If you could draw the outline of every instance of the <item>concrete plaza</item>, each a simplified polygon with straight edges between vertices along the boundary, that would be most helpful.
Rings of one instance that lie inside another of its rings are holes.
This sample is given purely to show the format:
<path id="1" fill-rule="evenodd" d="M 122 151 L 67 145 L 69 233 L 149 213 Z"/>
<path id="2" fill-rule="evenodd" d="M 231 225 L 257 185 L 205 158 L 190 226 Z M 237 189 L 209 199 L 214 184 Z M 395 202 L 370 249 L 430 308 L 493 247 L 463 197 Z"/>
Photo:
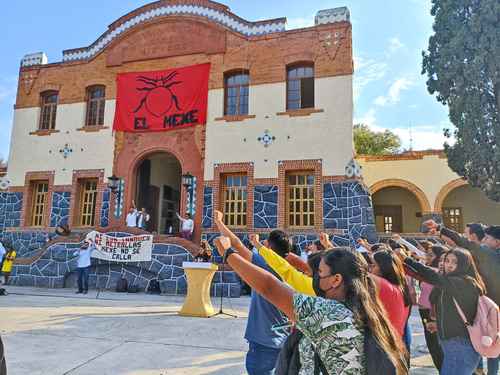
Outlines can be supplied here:
<path id="1" fill-rule="evenodd" d="M 224 299 L 224 310 L 237 314 L 237 318 L 222 316 L 206 319 L 181 317 L 177 315 L 183 301 L 182 297 L 104 292 L 96 300 L 96 291 L 91 291 L 87 296 L 75 295 L 72 289 L 46 289 L 19 287 L 8 287 L 9 295 L 0 297 L 0 331 L 6 347 L 8 375 L 135 375 L 208 374 L 235 375 L 244 374 L 244 359 L 247 345 L 243 337 L 250 298 Z M 413 313 L 412 324 L 414 333 L 413 344 L 412 374 L 438 374 L 431 365 L 428 354 L 422 353 L 423 335 L 418 316 Z M 219 304 L 214 300 L 214 306 Z"/>

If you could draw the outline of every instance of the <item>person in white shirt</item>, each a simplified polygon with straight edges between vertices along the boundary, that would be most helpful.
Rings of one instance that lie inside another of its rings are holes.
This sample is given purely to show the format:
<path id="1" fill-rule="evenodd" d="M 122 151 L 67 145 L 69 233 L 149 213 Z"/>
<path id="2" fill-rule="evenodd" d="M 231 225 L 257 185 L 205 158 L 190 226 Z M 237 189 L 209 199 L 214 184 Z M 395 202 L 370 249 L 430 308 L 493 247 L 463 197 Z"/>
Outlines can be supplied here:
<path id="1" fill-rule="evenodd" d="M 194 222 L 191 217 L 191 216 L 188 212 L 185 219 L 178 214 L 177 215 L 178 218 L 181 222 L 181 236 L 186 239 L 191 240 L 192 240 L 192 235 L 194 228 Z"/>
<path id="2" fill-rule="evenodd" d="M 78 289 L 77 294 L 88 294 L 88 286 L 89 274 L 91 263 L 91 255 L 95 247 L 91 239 L 85 239 L 80 249 L 74 252 L 73 255 L 78 256 L 77 264 L 78 278 Z"/>
<path id="3" fill-rule="evenodd" d="M 126 217 L 126 226 L 129 227 L 137 227 L 138 217 L 138 211 L 136 208 L 135 203 L 136 202 L 132 201 L 132 205 L 129 210 L 129 212 Z"/>
<path id="4" fill-rule="evenodd" d="M 147 226 L 150 219 L 150 215 L 147 212 L 145 208 L 142 208 L 141 211 L 138 212 L 137 217 L 137 227 L 143 229 L 143 230 L 147 230 Z"/>

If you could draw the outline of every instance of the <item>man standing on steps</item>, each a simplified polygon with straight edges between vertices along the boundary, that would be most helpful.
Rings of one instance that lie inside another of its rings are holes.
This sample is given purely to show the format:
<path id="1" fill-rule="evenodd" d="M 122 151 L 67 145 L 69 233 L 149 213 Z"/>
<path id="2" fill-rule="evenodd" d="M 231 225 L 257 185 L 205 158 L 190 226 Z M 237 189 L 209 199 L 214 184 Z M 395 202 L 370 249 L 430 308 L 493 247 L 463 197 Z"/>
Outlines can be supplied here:
<path id="1" fill-rule="evenodd" d="M 95 247 L 91 239 L 85 238 L 84 242 L 79 250 L 75 251 L 73 255 L 77 255 L 78 257 L 77 263 L 78 279 L 78 289 L 77 294 L 88 294 L 88 286 L 89 274 L 91 263 L 91 255 Z"/>
<path id="2" fill-rule="evenodd" d="M 289 334 L 288 319 L 272 304 L 259 294 L 252 290 L 250 307 L 245 335 L 249 348 L 246 358 L 246 369 L 249 375 L 273 375 L 277 359 L 282 346 Z M 223 213 L 215 210 L 215 222 L 222 236 L 229 237 L 231 241 L 231 246 L 243 257 L 257 266 L 267 270 L 279 279 L 278 275 L 269 267 L 263 257 L 258 253 L 257 249 L 250 251 L 241 241 L 223 222 Z M 270 248 L 283 257 L 290 251 L 290 243 L 285 233 L 279 230 L 275 230 L 269 233 L 268 242 Z M 258 237 L 252 234 L 251 241 L 258 242 Z"/>

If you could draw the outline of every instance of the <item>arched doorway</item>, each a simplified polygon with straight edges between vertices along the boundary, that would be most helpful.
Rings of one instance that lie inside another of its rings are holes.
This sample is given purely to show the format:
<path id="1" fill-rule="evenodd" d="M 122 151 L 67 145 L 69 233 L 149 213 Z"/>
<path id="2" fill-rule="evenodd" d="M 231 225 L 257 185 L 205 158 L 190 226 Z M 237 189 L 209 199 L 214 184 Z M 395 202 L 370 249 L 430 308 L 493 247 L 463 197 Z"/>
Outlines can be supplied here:
<path id="1" fill-rule="evenodd" d="M 148 155 L 138 162 L 135 171 L 135 188 L 134 199 L 138 209 L 145 208 L 151 217 L 148 230 L 161 234 L 177 233 L 179 224 L 176 213 L 180 212 L 181 188 L 181 177 L 182 171 L 181 164 L 175 156 L 167 152 L 155 152 Z"/>
<path id="2" fill-rule="evenodd" d="M 369 187 L 371 192 L 377 231 L 383 233 L 415 233 L 420 231 L 421 219 L 423 214 L 430 211 L 430 206 L 426 197 L 422 190 L 408 181 L 393 179 L 380 181 Z"/>
<path id="3" fill-rule="evenodd" d="M 478 188 L 474 188 L 467 184 L 462 185 L 454 188 L 448 192 L 442 201 L 441 211 L 443 216 L 443 221 L 445 225 L 454 229 L 460 232 L 464 231 L 464 225 L 471 222 L 481 222 L 485 224 L 494 225 L 500 224 L 500 203 L 495 202 L 487 198 L 485 194 Z"/>

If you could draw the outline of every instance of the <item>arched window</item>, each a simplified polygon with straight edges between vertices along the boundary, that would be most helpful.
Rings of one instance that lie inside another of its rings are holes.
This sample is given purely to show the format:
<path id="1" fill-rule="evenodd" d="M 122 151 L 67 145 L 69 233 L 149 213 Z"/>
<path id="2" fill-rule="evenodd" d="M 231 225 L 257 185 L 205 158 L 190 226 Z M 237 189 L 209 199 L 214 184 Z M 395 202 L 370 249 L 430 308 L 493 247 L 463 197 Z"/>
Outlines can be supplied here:
<path id="1" fill-rule="evenodd" d="M 92 86 L 87 88 L 87 106 L 86 119 L 85 126 L 95 126 L 104 125 L 105 95 L 105 86 L 98 85 L 100 86 Z"/>
<path id="2" fill-rule="evenodd" d="M 224 115 L 248 115 L 248 105 L 249 83 L 249 75 L 247 71 L 238 71 L 225 74 L 224 81 L 224 91 L 225 95 L 224 106 Z"/>
<path id="3" fill-rule="evenodd" d="M 39 126 L 39 130 L 55 130 L 56 117 L 58 98 L 58 91 L 46 91 L 41 94 L 41 106 Z"/>
<path id="4" fill-rule="evenodd" d="M 305 108 L 314 108 L 314 68 L 312 64 L 295 64 L 287 68 L 287 110 L 291 110 Z"/>

